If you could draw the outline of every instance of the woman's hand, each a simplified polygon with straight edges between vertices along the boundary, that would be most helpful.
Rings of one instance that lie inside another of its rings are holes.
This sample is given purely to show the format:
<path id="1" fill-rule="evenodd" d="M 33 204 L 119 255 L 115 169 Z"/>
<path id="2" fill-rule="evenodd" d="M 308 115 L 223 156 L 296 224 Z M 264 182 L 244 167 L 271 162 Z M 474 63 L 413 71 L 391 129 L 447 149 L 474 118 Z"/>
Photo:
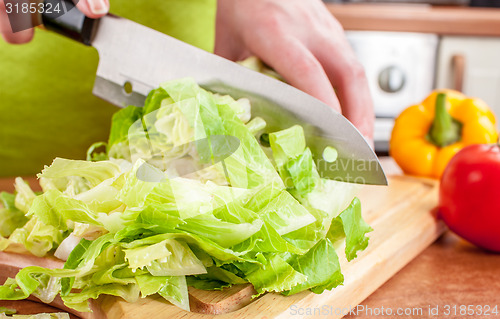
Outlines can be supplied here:
<path id="1" fill-rule="evenodd" d="M 34 32 L 32 28 L 16 32 L 13 32 L 9 21 L 4 0 L 0 0 L 0 33 L 6 42 L 17 44 L 28 43 L 33 37 Z M 78 9 L 84 13 L 88 18 L 98 18 L 104 16 L 109 10 L 109 0 L 78 0 L 77 5 Z M 27 14 L 25 15 L 19 15 L 18 18 L 25 18 L 31 20 L 31 16 Z"/>
<path id="2" fill-rule="evenodd" d="M 320 0 L 218 0 L 218 6 L 215 53 L 232 60 L 242 60 L 251 55 L 257 56 L 283 76 L 288 83 L 312 95 L 340 111 L 371 141 L 373 134 L 374 111 L 363 68 L 356 59 L 346 39 L 342 28 L 329 12 Z M 7 15 L 4 0 L 0 0 L 0 32 L 6 41 L 12 43 L 27 43 L 33 38 L 33 28 L 13 33 Z M 99 18 L 109 11 L 109 0 L 79 0 L 76 6 L 89 18 Z"/>
<path id="3" fill-rule="evenodd" d="M 287 82 L 321 100 L 342 113 L 353 123 L 368 140 L 372 140 L 373 136 L 374 114 L 372 102 L 363 68 L 357 60 L 344 34 L 344 30 L 320 0 L 218 0 L 215 53 L 232 60 L 242 60 L 251 55 L 255 55 L 283 76 Z"/>

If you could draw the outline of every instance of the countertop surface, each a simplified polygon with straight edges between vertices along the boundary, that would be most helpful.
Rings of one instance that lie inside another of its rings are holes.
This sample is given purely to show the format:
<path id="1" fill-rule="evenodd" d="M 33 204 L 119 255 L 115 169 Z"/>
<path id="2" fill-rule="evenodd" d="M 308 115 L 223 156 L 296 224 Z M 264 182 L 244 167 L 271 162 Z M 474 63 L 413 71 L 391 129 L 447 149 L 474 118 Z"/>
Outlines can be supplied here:
<path id="1" fill-rule="evenodd" d="M 475 247 L 459 238 L 451 232 L 447 232 L 428 248 L 358 306 L 358 312 L 353 311 L 347 318 L 375 318 L 375 311 L 380 311 L 381 307 L 390 308 L 395 315 L 399 311 L 409 311 L 406 315 L 395 316 L 390 318 L 500 318 L 500 279 L 500 255 L 486 252 Z M 474 312 L 469 314 L 462 312 L 466 307 L 474 308 Z M 490 309 L 489 316 L 481 315 L 488 308 Z M 497 314 L 491 313 L 497 307 Z M 431 313 L 429 309 L 433 309 Z"/>
<path id="2" fill-rule="evenodd" d="M 447 232 L 357 307 L 345 318 L 367 318 L 384 317 L 380 311 L 384 311 L 385 317 L 399 318 L 500 318 L 500 272 L 500 254 L 494 254 L 481 250 L 462 240 L 452 233 Z M 13 302 L 9 301 L 0 301 L 0 306 L 17 308 L 18 312 L 24 314 L 35 313 L 41 311 L 58 311 L 47 306 L 28 301 Z M 381 161 L 387 174 L 397 174 L 399 170 L 392 160 L 386 158 Z M 12 190 L 13 179 L 0 179 L 0 190 Z M 489 316 L 480 315 L 480 310 L 483 315 L 489 308 Z M 475 311 L 468 315 L 462 311 Z M 496 315 L 492 312 L 495 308 L 499 311 Z M 392 315 L 388 316 L 388 311 L 392 311 Z M 398 316 L 398 311 L 403 313 Z"/>
<path id="3" fill-rule="evenodd" d="M 475 8 L 458 6 L 454 7 L 434 6 L 422 4 L 392 4 L 370 3 L 356 3 L 352 4 L 327 4 L 329 10 L 339 21 L 346 30 L 393 31 L 433 33 L 441 35 L 491 36 L 500 37 L 500 8 Z"/>

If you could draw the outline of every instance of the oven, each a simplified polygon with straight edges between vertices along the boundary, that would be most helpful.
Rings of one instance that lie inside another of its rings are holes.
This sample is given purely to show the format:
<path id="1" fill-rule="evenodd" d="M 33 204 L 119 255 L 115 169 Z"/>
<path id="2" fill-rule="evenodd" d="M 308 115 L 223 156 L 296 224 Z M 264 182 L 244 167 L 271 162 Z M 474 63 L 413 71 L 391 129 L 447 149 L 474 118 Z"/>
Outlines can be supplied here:
<path id="1" fill-rule="evenodd" d="M 413 33 L 405 32 L 352 31 L 346 31 L 346 35 L 365 71 L 374 103 L 376 117 L 374 138 L 375 142 L 375 150 L 380 154 L 386 154 L 388 150 L 388 144 L 395 117 L 404 109 L 411 105 L 421 102 L 430 92 L 434 88 L 437 54 L 439 38 L 434 34 Z"/>

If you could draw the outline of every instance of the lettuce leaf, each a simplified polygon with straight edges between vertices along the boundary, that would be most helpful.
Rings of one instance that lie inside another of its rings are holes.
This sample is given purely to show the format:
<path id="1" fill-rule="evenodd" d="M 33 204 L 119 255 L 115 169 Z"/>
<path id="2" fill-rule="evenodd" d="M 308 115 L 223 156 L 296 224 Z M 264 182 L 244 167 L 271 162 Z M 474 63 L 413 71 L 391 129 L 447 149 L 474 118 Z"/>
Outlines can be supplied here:
<path id="1" fill-rule="evenodd" d="M 59 294 L 67 306 L 80 311 L 89 311 L 88 301 L 103 294 L 119 296 L 130 302 L 156 293 L 182 309 L 189 310 L 188 285 L 199 289 L 220 290 L 232 285 L 252 283 L 259 295 L 268 292 L 281 292 L 288 296 L 308 289 L 318 294 L 343 283 L 337 251 L 345 240 L 345 255 L 350 262 L 369 243 L 366 234 L 372 229 L 362 220 L 360 203 L 355 195 L 360 186 L 320 178 L 311 152 L 307 145 L 302 127 L 298 126 L 256 137 L 267 126 L 262 118 L 251 119 L 251 101 L 213 94 L 201 88 L 191 78 L 165 82 L 148 95 L 143 108 L 130 106 L 115 113 L 105 155 L 91 156 L 93 161 L 80 161 L 57 158 L 38 175 L 43 192 L 36 195 L 22 179 L 16 179 L 16 195 L 1 193 L 0 223 L 0 240 L 0 249 L 18 243 L 37 256 L 46 256 L 59 247 L 67 257 L 63 269 L 47 269 L 40 267 L 26 267 L 0 287 L 0 300 L 24 299 L 33 294 L 50 303 Z M 270 145 L 261 146 L 258 142 L 267 139 Z M 91 151 L 104 143 L 91 145 Z"/>
<path id="2" fill-rule="evenodd" d="M 116 144 L 125 142 L 131 125 L 141 118 L 143 113 L 143 109 L 139 107 L 133 106 L 129 106 L 122 109 L 113 115 L 111 128 L 108 142 L 108 146 L 111 150 Z M 109 154 L 115 156 L 118 154 Z"/>
<path id="3" fill-rule="evenodd" d="M 15 229 L 19 228 L 25 225 L 28 220 L 23 212 L 16 207 L 15 202 L 16 195 L 10 194 L 6 192 L 0 192 L 0 200 L 3 206 L 2 208 L 0 205 L 0 236 L 9 237 Z"/>
<path id="4" fill-rule="evenodd" d="M 16 192 L 14 204 L 15 208 L 25 213 L 28 211 L 30 207 L 36 196 L 30 187 L 28 183 L 26 183 L 22 178 L 18 177 L 15 180 L 15 186 Z M 10 207 L 4 206 L 8 209 L 12 209 L 14 207 Z"/>
<path id="5" fill-rule="evenodd" d="M 330 240 L 327 238 L 321 240 L 304 255 L 295 255 L 288 261 L 295 270 L 307 276 L 307 280 L 299 284 L 288 291 L 284 292 L 285 295 L 289 295 L 297 293 L 307 289 L 313 288 L 312 291 L 316 293 L 321 293 L 326 289 L 331 289 L 341 284 L 344 278 L 341 272 L 338 256 L 333 245 Z"/>
<path id="6" fill-rule="evenodd" d="M 374 230 L 363 220 L 361 213 L 361 204 L 358 198 L 354 198 L 352 202 L 347 209 L 344 210 L 332 223 L 328 233 L 327 237 L 334 242 L 341 240 L 345 237 L 346 246 L 345 248 L 345 252 L 347 260 L 350 261 L 357 257 L 357 252 L 365 249 L 368 244 L 368 237 L 365 237 L 367 233 Z"/>
<path id="7" fill-rule="evenodd" d="M 157 293 L 173 304 L 184 310 L 189 311 L 189 300 L 186 280 L 186 276 L 155 276 L 148 274 L 144 274 L 136 277 L 135 278 L 140 289 L 142 298 Z"/>
<path id="8" fill-rule="evenodd" d="M 73 160 L 69 160 L 60 158 L 56 158 L 49 167 L 45 167 L 42 173 L 38 174 L 38 178 L 57 179 L 62 179 L 70 177 L 80 177 L 84 179 L 93 187 L 107 179 L 115 177 L 121 173 L 120 168 L 118 165 L 110 161 L 104 161 L 96 162 Z"/>
<path id="9" fill-rule="evenodd" d="M 199 275 L 187 277 L 187 284 L 198 289 L 207 290 L 222 290 L 235 284 L 244 284 L 248 282 L 246 280 L 229 271 L 219 267 L 212 266 L 212 267 L 207 268 L 207 273 Z"/>
<path id="10" fill-rule="evenodd" d="M 45 256 L 50 251 L 61 243 L 63 239 L 63 231 L 62 231 L 51 225 L 47 225 L 35 217 L 32 217 L 25 225 L 13 231 L 8 240 L 10 243 L 23 245 L 31 254 L 40 257 Z"/>
<path id="11" fill-rule="evenodd" d="M 269 256 L 267 263 L 262 265 L 257 269 L 247 274 L 248 281 L 252 283 L 257 292 L 257 296 L 269 291 L 277 292 L 286 291 L 291 289 L 294 287 L 307 281 L 307 276 L 302 273 L 297 271 L 288 263 L 275 253 L 274 255 Z"/>

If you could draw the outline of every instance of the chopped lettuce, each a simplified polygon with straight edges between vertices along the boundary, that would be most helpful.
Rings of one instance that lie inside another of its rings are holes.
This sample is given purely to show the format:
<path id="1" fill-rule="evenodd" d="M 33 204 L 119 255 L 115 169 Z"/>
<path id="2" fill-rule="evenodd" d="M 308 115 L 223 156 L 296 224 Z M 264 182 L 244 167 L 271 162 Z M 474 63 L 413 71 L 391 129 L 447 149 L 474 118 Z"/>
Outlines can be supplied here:
<path id="1" fill-rule="evenodd" d="M 0 307 L 0 314 L 5 315 L 12 315 L 16 313 L 17 311 L 14 309 L 4 307 Z"/>
<path id="2" fill-rule="evenodd" d="M 16 196 L 5 192 L 0 192 L 0 199 L 2 204 L 4 208 L 0 207 L 0 236 L 7 237 L 11 235 L 14 230 L 21 227 L 25 225 L 28 220 L 23 212 L 17 208 L 15 204 L 15 200 Z"/>
<path id="3" fill-rule="evenodd" d="M 326 238 L 319 241 L 316 245 L 303 255 L 296 255 L 289 259 L 288 262 L 295 270 L 307 276 L 307 280 L 299 284 L 288 291 L 284 292 L 285 295 L 295 294 L 306 289 L 312 288 L 312 291 L 316 293 L 320 293 L 327 289 L 332 289 L 339 285 L 343 282 L 343 276 L 341 272 L 338 256 L 333 245 L 329 239 Z M 318 269 L 318 265 L 322 265 L 322 267 Z"/>
<path id="4" fill-rule="evenodd" d="M 346 258 L 351 261 L 369 242 L 365 234 L 372 230 L 362 219 L 360 202 L 355 196 L 358 186 L 320 178 L 310 150 L 307 146 L 302 127 L 295 126 L 257 138 L 257 133 L 262 132 L 266 124 L 262 118 L 251 119 L 251 101 L 213 94 L 202 89 L 191 78 L 163 83 L 149 94 L 143 108 L 128 106 L 114 115 L 106 154 L 91 156 L 94 149 L 105 145 L 100 143 L 92 145 L 88 161 L 77 161 L 58 158 L 39 175 L 43 193 L 36 195 L 22 179 L 16 179 L 16 194 L 1 193 L 0 224 L 0 249 L 17 243 L 39 257 L 49 254 L 59 247 L 55 255 L 67 258 L 63 269 L 47 269 L 40 267 L 26 267 L 0 287 L 0 300 L 21 300 L 33 294 L 50 303 L 59 294 L 67 306 L 80 311 L 89 311 L 88 300 L 103 294 L 118 296 L 128 301 L 156 294 L 182 309 L 189 310 L 188 286 L 210 290 L 220 290 L 235 284 L 252 283 L 259 295 L 268 292 L 278 292 L 288 295 L 307 290 L 320 293 L 343 283 L 338 254 L 344 240 Z M 258 142 L 267 138 L 271 149 L 261 146 Z"/>
<path id="5" fill-rule="evenodd" d="M 354 198 L 352 202 L 347 209 L 344 210 L 336 219 L 332 221 L 327 237 L 334 242 L 345 238 L 346 245 L 345 250 L 346 258 L 350 261 L 357 257 L 357 252 L 365 249 L 368 244 L 368 238 L 365 234 L 373 230 L 363 219 L 361 215 L 361 204 L 358 198 Z"/>
<path id="6" fill-rule="evenodd" d="M 307 281 L 307 276 L 304 274 L 294 269 L 291 265 L 281 258 L 277 253 L 266 258 L 265 262 L 255 270 L 249 272 L 246 276 L 249 282 L 251 282 L 259 295 L 265 292 L 273 291 L 274 292 L 280 292 L 287 291 L 298 285 Z"/>
<path id="7" fill-rule="evenodd" d="M 4 202 L 6 209 L 13 209 L 14 207 L 23 212 L 26 213 L 29 209 L 36 196 L 30 187 L 22 178 L 19 177 L 15 179 L 15 185 L 16 193 L 13 207 L 12 204 L 8 205 L 5 200 Z"/>
<path id="8" fill-rule="evenodd" d="M 70 319 L 70 317 L 68 313 L 58 312 L 60 313 L 41 313 L 28 315 L 24 315 L 16 314 L 16 310 L 3 307 L 0 307 L 0 319 L 10 318 L 17 319 Z"/>
<path id="9" fill-rule="evenodd" d="M 149 295 L 155 294 L 157 293 L 173 304 L 185 310 L 189 311 L 189 300 L 186 280 L 186 276 L 175 276 L 171 277 L 165 276 L 156 276 L 149 274 L 143 274 L 135 277 L 143 298 Z"/>
<path id="10" fill-rule="evenodd" d="M 45 168 L 38 176 L 39 178 L 56 179 L 63 179 L 71 177 L 79 177 L 85 180 L 89 185 L 89 187 L 94 187 L 103 181 L 117 176 L 120 172 L 120 167 L 115 163 L 108 161 L 93 162 L 70 160 L 60 158 L 56 158 L 50 166 Z"/>

